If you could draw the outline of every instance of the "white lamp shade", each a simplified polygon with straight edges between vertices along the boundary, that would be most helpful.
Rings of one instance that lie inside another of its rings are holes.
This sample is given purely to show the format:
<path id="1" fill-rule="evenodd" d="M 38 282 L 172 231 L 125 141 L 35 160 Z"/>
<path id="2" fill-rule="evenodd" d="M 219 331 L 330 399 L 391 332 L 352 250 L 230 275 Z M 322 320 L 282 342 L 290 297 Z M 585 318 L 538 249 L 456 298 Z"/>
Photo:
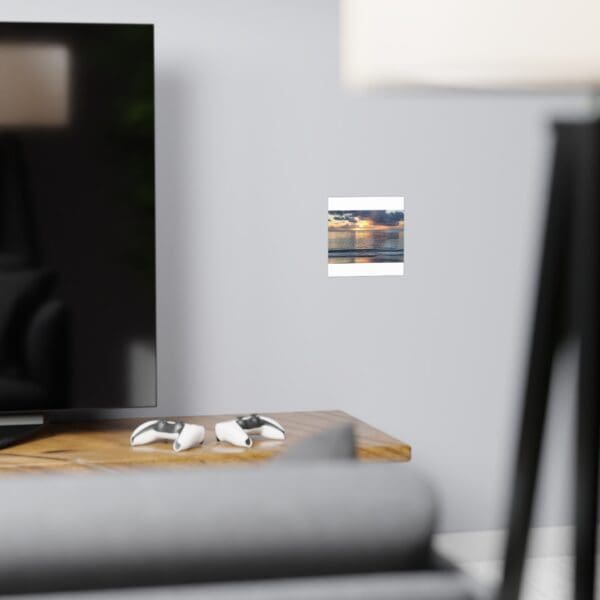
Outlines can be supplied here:
<path id="1" fill-rule="evenodd" d="M 401 86 L 429 86 L 513 89 L 564 89 L 600 86 L 600 0 L 341 0 L 341 66 L 343 83 L 354 88 L 387 88 Z"/>
<path id="2" fill-rule="evenodd" d="M 57 44 L 14 43 L 0 43 L 0 128 L 43 126 L 61 126 L 67 123 L 69 115 L 69 52 L 66 46 Z"/>

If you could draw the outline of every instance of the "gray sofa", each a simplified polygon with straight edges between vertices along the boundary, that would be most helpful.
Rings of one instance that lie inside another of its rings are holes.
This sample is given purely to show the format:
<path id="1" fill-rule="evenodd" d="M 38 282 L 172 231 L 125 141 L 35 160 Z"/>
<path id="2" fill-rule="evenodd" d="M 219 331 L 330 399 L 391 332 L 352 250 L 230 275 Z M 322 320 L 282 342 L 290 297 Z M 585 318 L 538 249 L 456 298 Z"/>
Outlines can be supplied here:
<path id="1" fill-rule="evenodd" d="M 469 599 L 481 594 L 470 580 L 434 555 L 430 546 L 436 511 L 432 490 L 407 464 L 361 464 L 354 461 L 298 461 L 273 463 L 257 467 L 134 472 L 71 476 L 41 475 L 0 479 L 1 507 L 0 594 L 22 598 L 119 598 L 304 599 Z"/>
<path id="2" fill-rule="evenodd" d="M 356 461 L 353 428 L 344 425 L 294 445 L 276 461 L 253 467 L 114 472 L 81 476 L 35 475 L 0 479 L 0 532 L 0 595 L 18 598 L 208 598 L 219 600 L 234 598 L 362 599 L 463 600 L 485 596 L 474 583 L 431 551 L 431 539 L 436 517 L 435 498 L 429 485 L 406 464 L 363 464 Z"/>

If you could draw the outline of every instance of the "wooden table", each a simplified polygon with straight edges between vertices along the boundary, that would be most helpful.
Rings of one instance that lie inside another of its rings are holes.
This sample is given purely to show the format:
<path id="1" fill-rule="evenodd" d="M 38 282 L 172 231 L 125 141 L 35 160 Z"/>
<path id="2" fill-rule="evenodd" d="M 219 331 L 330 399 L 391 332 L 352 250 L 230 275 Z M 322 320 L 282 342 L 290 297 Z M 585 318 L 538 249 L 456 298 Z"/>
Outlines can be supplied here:
<path id="1" fill-rule="evenodd" d="M 270 413 L 286 430 L 286 441 L 282 442 L 255 438 L 252 449 L 238 448 L 226 443 L 217 443 L 214 434 L 214 424 L 219 421 L 235 418 L 237 415 L 218 415 L 199 417 L 178 417 L 173 419 L 202 424 L 206 429 L 206 439 L 202 446 L 179 453 L 173 453 L 170 442 L 158 442 L 147 446 L 131 447 L 129 443 L 130 433 L 145 419 L 126 419 L 64 424 L 48 424 L 37 436 L 17 445 L 0 450 L 0 475 L 27 472 L 54 471 L 88 472 L 93 471 L 111 471 L 140 467 L 155 467 L 162 468 L 249 463 L 266 460 L 274 457 L 293 444 L 334 426 L 346 423 L 353 423 L 355 432 L 358 458 L 363 461 L 390 461 L 405 462 L 410 460 L 411 454 L 410 446 L 341 411 L 315 411 L 309 412 Z"/>

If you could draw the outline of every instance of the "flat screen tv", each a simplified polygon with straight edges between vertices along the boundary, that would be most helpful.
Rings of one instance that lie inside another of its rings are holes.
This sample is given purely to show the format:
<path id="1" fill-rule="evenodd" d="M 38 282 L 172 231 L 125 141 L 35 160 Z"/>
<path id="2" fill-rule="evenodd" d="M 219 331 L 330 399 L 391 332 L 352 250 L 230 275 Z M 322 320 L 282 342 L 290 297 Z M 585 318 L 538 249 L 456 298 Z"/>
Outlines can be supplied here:
<path id="1" fill-rule="evenodd" d="M 156 402 L 154 99 L 153 25 L 118 24 L 0 23 L 0 416 L 75 409 L 154 406 Z"/>

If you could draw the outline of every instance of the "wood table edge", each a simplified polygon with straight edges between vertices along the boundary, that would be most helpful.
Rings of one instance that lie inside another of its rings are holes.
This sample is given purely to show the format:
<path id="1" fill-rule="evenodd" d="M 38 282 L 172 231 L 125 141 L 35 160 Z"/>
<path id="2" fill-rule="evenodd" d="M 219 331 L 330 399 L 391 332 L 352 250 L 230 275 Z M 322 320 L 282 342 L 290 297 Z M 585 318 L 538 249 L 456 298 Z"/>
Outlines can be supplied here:
<path id="1" fill-rule="evenodd" d="M 220 455 L 214 452 L 214 441 L 209 442 L 212 451 L 205 454 L 174 454 L 169 450 L 150 452 L 143 458 L 125 451 L 119 457 L 118 450 L 108 448 L 105 457 L 99 452 L 97 456 L 86 455 L 85 447 L 62 450 L 49 450 L 45 452 L 26 451 L 33 439 L 0 453 L 0 461 L 3 455 L 17 460 L 12 464 L 0 464 L 0 473 L 46 472 L 51 473 L 70 471 L 120 471 L 132 469 L 227 466 L 258 464 L 274 459 L 284 454 L 285 448 L 262 448 L 257 444 L 251 453 L 245 452 Z M 320 410 L 273 413 L 275 417 L 305 420 L 317 419 L 321 415 L 354 424 L 358 427 L 356 449 L 357 459 L 363 462 L 408 462 L 411 458 L 411 447 L 405 443 L 342 410 Z M 78 433 L 114 434 L 122 430 L 127 430 L 132 423 L 139 423 L 140 419 L 110 419 L 77 423 L 60 423 L 48 425 L 56 428 L 56 435 Z M 210 423 L 229 415 L 206 415 L 202 416 L 176 417 L 206 423 L 210 428 Z M 295 444 L 313 435 L 309 430 L 305 436 L 296 434 Z M 373 437 L 360 444 L 361 429 L 365 438 Z M 24 464 L 18 464 L 20 458 Z M 303 422 L 299 430 L 304 428 Z"/>

